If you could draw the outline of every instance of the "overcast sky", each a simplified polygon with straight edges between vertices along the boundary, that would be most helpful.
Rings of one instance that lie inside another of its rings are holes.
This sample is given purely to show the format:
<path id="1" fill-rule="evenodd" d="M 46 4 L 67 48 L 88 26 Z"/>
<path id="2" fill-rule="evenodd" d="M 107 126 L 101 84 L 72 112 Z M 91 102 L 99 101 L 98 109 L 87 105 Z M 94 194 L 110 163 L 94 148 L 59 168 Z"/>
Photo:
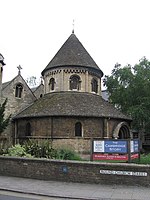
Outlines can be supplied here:
<path id="1" fill-rule="evenodd" d="M 4 56 L 6 65 L 4 67 L 3 82 L 13 79 L 18 74 L 17 66 L 21 64 L 22 68 L 21 74 L 25 79 L 31 76 L 36 76 L 38 79 L 41 75 L 41 71 L 43 70 L 72 32 L 72 28 L 73 18 L 75 21 L 74 29 L 76 35 L 86 49 L 106 76 L 109 75 L 114 66 L 117 62 L 123 65 L 129 64 L 133 65 L 139 61 L 139 59 L 145 56 L 150 60 L 150 0 L 0 0 L 0 53 Z"/>

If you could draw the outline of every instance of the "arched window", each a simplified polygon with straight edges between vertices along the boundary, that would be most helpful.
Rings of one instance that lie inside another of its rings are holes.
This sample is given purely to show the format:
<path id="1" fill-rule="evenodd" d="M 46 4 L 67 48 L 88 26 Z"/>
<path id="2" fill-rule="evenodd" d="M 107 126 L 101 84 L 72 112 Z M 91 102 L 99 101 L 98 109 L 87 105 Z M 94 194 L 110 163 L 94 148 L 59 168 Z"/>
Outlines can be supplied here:
<path id="1" fill-rule="evenodd" d="M 51 78 L 49 82 L 50 91 L 53 91 L 55 87 L 55 79 L 53 78 Z"/>
<path id="2" fill-rule="evenodd" d="M 93 92 L 97 93 L 98 91 L 98 84 L 97 80 L 93 78 L 91 82 L 91 86 L 92 88 L 91 87 L 92 91 Z"/>
<path id="3" fill-rule="evenodd" d="M 75 136 L 80 137 L 82 137 L 82 124 L 79 122 L 78 121 L 75 125 Z"/>
<path id="4" fill-rule="evenodd" d="M 22 84 L 17 84 L 15 90 L 15 97 L 21 98 L 22 96 L 23 88 Z"/>
<path id="5" fill-rule="evenodd" d="M 28 122 L 26 125 L 26 131 L 25 136 L 31 136 L 31 124 Z"/>
<path id="6" fill-rule="evenodd" d="M 80 90 L 81 86 L 81 82 L 80 77 L 76 75 L 72 75 L 70 78 L 70 90 Z"/>

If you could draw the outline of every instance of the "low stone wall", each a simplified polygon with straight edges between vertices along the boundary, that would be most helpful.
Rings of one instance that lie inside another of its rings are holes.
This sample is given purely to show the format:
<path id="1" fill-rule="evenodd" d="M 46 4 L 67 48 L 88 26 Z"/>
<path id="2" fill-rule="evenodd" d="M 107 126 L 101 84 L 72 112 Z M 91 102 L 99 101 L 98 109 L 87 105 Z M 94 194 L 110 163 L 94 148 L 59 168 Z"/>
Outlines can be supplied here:
<path id="1" fill-rule="evenodd" d="M 50 180 L 70 182 L 90 183 L 105 184 L 119 184 L 146 186 L 150 186 L 150 165 L 141 165 L 122 163 L 104 163 L 90 162 L 68 161 L 55 160 L 39 159 L 18 158 L 6 157 L 0 156 L 0 175 L 9 176 L 23 177 L 28 178 L 32 178 L 46 180 Z"/>

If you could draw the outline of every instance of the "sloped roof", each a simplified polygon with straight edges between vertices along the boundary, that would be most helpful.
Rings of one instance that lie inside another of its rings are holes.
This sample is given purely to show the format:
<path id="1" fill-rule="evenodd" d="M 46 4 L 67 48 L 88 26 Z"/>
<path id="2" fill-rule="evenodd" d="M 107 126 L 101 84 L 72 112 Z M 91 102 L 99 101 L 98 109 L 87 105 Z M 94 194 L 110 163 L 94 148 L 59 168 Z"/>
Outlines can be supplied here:
<path id="1" fill-rule="evenodd" d="M 102 74 L 103 77 L 103 73 L 97 65 L 93 59 L 86 50 L 83 46 L 82 44 L 76 36 L 76 35 L 72 33 L 70 36 L 62 46 L 53 58 L 49 63 L 46 68 L 42 71 L 42 76 L 44 73 L 44 72 L 51 68 L 63 66 L 80 66 L 94 69 L 100 71 L 98 72 Z"/>
<path id="2" fill-rule="evenodd" d="M 87 117 L 106 117 L 115 118 L 126 119 L 131 120 L 131 119 L 120 112 L 113 106 L 107 102 L 101 97 L 99 95 L 88 93 L 74 92 L 70 91 L 72 92 L 56 92 L 47 94 L 43 97 L 37 100 L 30 106 L 19 114 L 14 117 L 14 119 L 21 118 L 34 117 L 38 117 L 59 116 L 70 116 L 78 117 L 76 116 Z"/>
<path id="3" fill-rule="evenodd" d="M 9 81 L 7 82 L 2 83 L 2 89 L 3 89 L 11 82 Z"/>

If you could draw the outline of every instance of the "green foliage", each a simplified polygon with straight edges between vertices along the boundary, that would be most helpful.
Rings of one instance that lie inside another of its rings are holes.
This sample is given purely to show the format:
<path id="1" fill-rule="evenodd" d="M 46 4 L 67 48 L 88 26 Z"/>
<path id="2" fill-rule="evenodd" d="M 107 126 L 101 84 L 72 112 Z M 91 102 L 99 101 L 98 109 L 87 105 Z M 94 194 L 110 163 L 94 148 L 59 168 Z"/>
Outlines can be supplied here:
<path id="1" fill-rule="evenodd" d="M 139 130 L 149 131 L 150 129 L 150 114 L 149 110 L 150 106 L 150 61 L 149 61 L 144 57 L 133 67 L 130 66 L 132 65 L 128 65 L 122 68 L 120 64 L 116 64 L 110 76 L 105 76 L 104 82 L 104 86 L 106 86 L 109 94 L 109 99 L 111 103 L 112 103 L 119 109 L 126 114 L 132 117 L 133 121 L 133 128 Z"/>
<path id="2" fill-rule="evenodd" d="M 138 164 L 150 164 L 150 154 L 142 154 L 140 158 L 140 162 L 139 160 Z"/>
<path id="3" fill-rule="evenodd" d="M 10 156 L 25 157 L 33 157 L 31 155 L 26 152 L 24 147 L 19 144 L 16 145 L 10 148 L 8 148 L 8 154 L 6 155 Z"/>
<path id="4" fill-rule="evenodd" d="M 75 152 L 73 150 L 65 148 L 59 148 L 61 149 L 57 149 L 57 154 L 56 159 L 69 160 L 81 160 L 80 156 Z"/>
<path id="5" fill-rule="evenodd" d="M 7 102 L 7 99 L 5 99 L 5 101 L 1 104 L 0 105 L 0 134 L 5 130 L 9 123 L 10 119 L 11 116 L 10 116 L 5 119 L 4 114 L 5 116 L 5 110 Z"/>
<path id="6" fill-rule="evenodd" d="M 49 140 L 44 141 L 40 142 L 36 140 L 30 140 L 24 144 L 25 151 L 35 157 L 40 158 L 48 158 L 52 159 L 55 158 L 57 153 L 55 149 L 53 149 L 49 141 Z"/>
<path id="7" fill-rule="evenodd" d="M 20 144 L 16 144 L 16 145 L 4 151 L 3 152 L 2 154 L 10 156 L 28 157 L 44 158 L 53 159 L 70 160 L 81 160 L 80 156 L 75 152 L 72 150 L 66 148 L 54 149 L 53 149 L 49 140 L 40 142 L 36 140 L 30 140 L 27 142 L 22 146 Z"/>

